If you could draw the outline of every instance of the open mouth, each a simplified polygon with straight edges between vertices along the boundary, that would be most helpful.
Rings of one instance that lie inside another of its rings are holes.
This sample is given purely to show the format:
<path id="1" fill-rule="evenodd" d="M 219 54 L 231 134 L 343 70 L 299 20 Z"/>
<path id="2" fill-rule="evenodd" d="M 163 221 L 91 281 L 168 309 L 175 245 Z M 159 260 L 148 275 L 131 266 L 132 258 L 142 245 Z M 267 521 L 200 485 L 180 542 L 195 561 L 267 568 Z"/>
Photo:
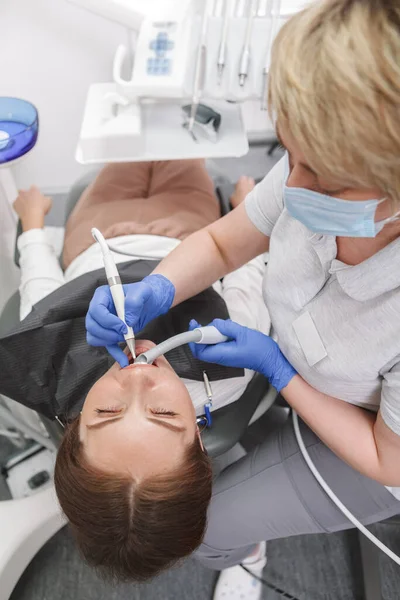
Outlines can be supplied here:
<path id="1" fill-rule="evenodd" d="M 137 346 L 136 349 L 136 355 L 137 357 L 141 354 L 148 351 L 150 348 Z M 134 360 L 131 353 L 129 352 L 127 356 L 128 356 L 129 363 L 128 367 L 124 368 L 128 368 L 132 366 L 136 366 L 134 362 Z M 159 367 L 158 363 L 158 359 L 156 359 L 152 364 L 142 363 L 138 363 L 141 365 L 148 366 L 152 366 Z"/>

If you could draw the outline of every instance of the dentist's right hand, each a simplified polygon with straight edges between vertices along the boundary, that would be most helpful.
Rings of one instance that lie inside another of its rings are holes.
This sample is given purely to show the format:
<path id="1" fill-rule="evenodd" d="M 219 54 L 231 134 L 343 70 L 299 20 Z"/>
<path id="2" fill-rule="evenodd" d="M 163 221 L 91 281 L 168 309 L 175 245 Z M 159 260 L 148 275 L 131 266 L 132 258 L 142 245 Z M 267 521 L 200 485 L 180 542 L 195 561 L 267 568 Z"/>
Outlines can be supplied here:
<path id="1" fill-rule="evenodd" d="M 135 333 L 139 333 L 147 324 L 155 318 L 167 312 L 171 308 L 175 295 L 175 288 L 171 281 L 162 275 L 156 274 L 145 277 L 141 282 L 124 285 L 125 299 L 125 318 L 127 325 L 132 327 Z M 89 345 L 100 347 L 104 346 L 115 360 L 123 367 L 128 366 L 128 358 L 118 344 L 124 341 L 124 333 L 126 333 L 126 325 L 117 317 L 109 286 L 105 285 L 97 288 L 90 303 L 88 312 L 86 316 L 87 341 Z"/>

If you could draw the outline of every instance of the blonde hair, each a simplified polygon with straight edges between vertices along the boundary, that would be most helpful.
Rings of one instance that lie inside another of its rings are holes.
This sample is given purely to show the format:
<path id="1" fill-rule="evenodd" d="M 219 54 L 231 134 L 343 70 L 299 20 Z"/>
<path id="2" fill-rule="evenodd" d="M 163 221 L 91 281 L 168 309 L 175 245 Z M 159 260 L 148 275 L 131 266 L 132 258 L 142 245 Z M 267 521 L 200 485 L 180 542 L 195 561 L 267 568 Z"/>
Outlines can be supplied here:
<path id="1" fill-rule="evenodd" d="M 314 4 L 292 17 L 281 29 L 274 43 L 269 82 L 269 103 L 271 115 L 278 125 L 289 129 L 312 169 L 325 179 L 332 179 L 350 187 L 378 188 L 396 204 L 400 205 L 400 3 L 396 0 L 324 0 Z"/>

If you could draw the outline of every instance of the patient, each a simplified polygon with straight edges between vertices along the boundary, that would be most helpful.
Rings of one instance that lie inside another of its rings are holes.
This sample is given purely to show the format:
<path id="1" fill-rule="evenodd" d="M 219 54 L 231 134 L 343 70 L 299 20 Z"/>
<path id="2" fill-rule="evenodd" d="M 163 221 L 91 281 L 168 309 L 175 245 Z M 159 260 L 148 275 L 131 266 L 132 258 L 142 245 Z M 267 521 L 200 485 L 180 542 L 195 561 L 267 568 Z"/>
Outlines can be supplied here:
<path id="1" fill-rule="evenodd" d="M 202 447 L 196 416 L 202 414 L 206 396 L 202 382 L 179 378 L 166 359 L 162 356 L 152 365 L 131 365 L 123 369 L 116 363 L 93 386 L 87 396 L 80 415 L 68 425 L 58 455 L 55 474 L 56 489 L 61 505 L 71 524 L 81 550 L 90 564 L 119 579 L 145 580 L 193 552 L 202 541 L 212 482 L 211 464 Z M 83 194 L 67 223 L 63 253 L 64 273 L 43 228 L 45 214 L 50 210 L 51 201 L 34 188 L 20 194 L 14 206 L 21 219 L 24 232 L 19 239 L 21 274 L 21 319 L 25 319 L 36 303 L 62 286 L 78 277 L 103 266 L 100 250 L 90 236 L 90 227 L 97 226 L 113 246 L 120 250 L 161 259 L 186 237 L 219 217 L 218 203 L 203 161 L 177 161 L 173 162 L 120 164 L 106 166 Z M 259 292 L 264 271 L 264 259 L 259 257 L 214 285 L 225 301 L 230 317 L 241 324 L 267 332 L 271 323 Z M 243 376 L 212 382 L 215 409 L 239 398 L 253 375 L 249 370 Z M 237 206 L 254 186 L 254 180 L 241 178 L 231 199 L 232 206 Z M 153 342 L 142 340 L 136 343 L 137 354 L 152 348 Z M 116 263 L 132 261 L 132 257 L 116 254 Z"/>

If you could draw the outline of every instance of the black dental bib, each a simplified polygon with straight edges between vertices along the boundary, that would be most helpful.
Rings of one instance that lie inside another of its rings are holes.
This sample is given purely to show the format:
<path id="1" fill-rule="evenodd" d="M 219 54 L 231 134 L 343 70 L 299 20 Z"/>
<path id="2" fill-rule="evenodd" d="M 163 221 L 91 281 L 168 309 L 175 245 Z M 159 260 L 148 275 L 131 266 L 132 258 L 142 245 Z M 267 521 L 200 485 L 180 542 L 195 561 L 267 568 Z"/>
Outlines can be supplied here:
<path id="1" fill-rule="evenodd" d="M 52 419 L 58 416 L 61 420 L 70 419 L 79 414 L 87 394 L 92 386 L 113 364 L 113 360 L 104 348 L 95 348 L 88 345 L 86 339 L 85 318 L 89 303 L 97 286 L 107 284 L 103 268 L 83 275 L 64 285 L 35 305 L 28 317 L 0 338 L 0 393 Z M 187 330 L 191 317 L 204 325 L 216 318 L 227 319 L 229 315 L 224 300 L 210 288 L 195 297 L 183 303 L 150 323 L 137 335 L 137 339 L 150 339 L 157 344 L 172 336 Z M 194 358 L 188 346 L 182 346 L 165 355 L 179 376 L 188 379 L 203 381 L 202 373 L 205 368 L 210 380 L 226 379 L 245 375 L 243 371 L 202 362 Z M 123 283 L 138 282 L 153 271 L 158 263 L 154 261 L 133 261 L 120 264 L 118 268 Z"/>

